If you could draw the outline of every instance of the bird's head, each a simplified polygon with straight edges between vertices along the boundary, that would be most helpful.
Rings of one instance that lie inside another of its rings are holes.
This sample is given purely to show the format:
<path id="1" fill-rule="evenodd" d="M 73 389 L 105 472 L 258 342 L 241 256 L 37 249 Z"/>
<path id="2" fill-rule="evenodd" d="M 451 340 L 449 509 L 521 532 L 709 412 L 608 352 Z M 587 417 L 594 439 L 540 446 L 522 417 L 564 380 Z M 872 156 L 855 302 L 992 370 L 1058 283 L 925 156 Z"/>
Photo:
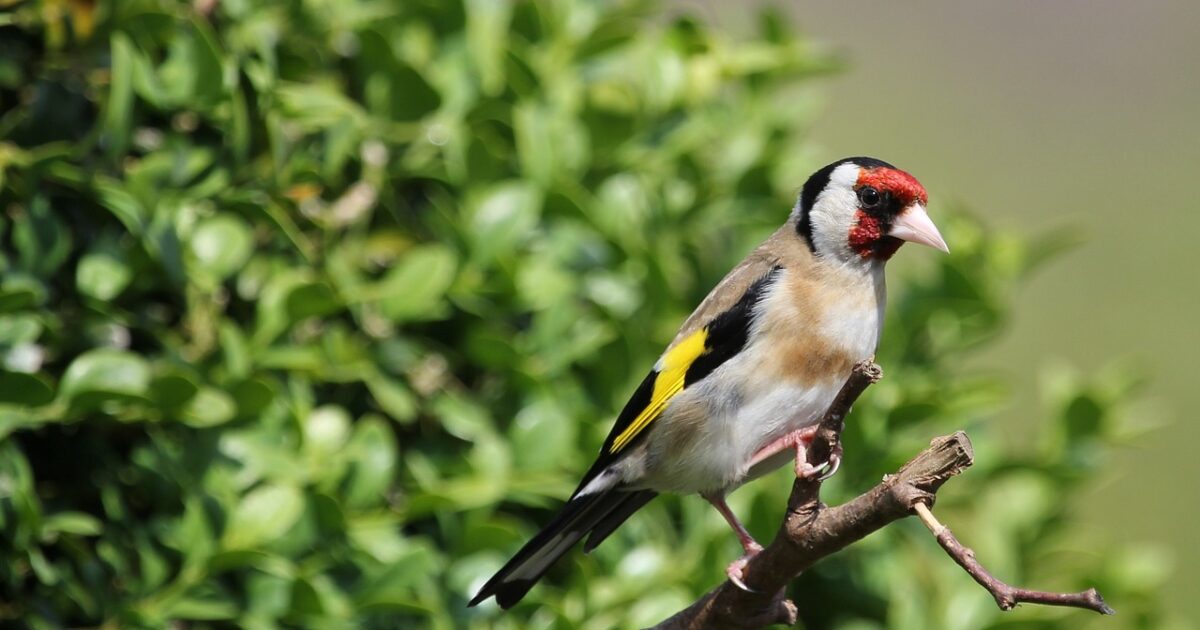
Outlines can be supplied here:
<path id="1" fill-rule="evenodd" d="M 947 245 L 926 212 L 927 196 L 925 189 L 913 176 L 880 160 L 864 157 L 853 157 L 837 161 L 815 172 L 804 185 L 794 213 L 797 231 L 817 256 L 834 257 L 844 261 L 883 262 L 890 258 L 905 240 L 923 244 L 948 252 Z"/>

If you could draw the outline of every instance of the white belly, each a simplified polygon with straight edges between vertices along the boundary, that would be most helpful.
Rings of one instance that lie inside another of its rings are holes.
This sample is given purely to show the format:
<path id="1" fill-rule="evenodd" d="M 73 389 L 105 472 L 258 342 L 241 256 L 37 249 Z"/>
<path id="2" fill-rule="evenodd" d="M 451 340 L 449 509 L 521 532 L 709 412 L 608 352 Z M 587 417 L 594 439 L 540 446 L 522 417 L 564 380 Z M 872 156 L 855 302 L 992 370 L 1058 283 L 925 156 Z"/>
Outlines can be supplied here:
<path id="1" fill-rule="evenodd" d="M 843 384 L 840 378 L 813 386 L 804 386 L 781 381 L 766 383 L 747 382 L 747 375 L 736 358 L 720 368 L 702 383 L 681 393 L 655 422 L 659 424 L 647 439 L 646 456 L 638 485 L 663 492 L 687 493 L 729 491 L 748 480 L 749 463 L 755 454 L 767 444 L 791 432 L 818 422 Z M 775 462 L 776 466 L 788 460 L 784 458 Z M 755 473 L 767 472 L 760 467 Z"/>

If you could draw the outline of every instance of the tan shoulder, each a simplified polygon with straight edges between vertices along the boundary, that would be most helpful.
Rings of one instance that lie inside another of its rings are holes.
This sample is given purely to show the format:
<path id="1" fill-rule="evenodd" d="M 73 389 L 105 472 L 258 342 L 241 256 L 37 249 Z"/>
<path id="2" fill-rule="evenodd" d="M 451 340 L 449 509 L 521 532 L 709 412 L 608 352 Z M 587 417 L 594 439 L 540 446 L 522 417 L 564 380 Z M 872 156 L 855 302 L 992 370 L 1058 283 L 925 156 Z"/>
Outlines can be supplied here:
<path id="1" fill-rule="evenodd" d="M 706 325 L 719 314 L 733 307 L 753 284 L 777 266 L 796 269 L 805 267 L 812 263 L 812 255 L 789 221 L 757 247 L 719 282 L 685 321 L 668 349 L 672 348 L 683 339 Z"/>

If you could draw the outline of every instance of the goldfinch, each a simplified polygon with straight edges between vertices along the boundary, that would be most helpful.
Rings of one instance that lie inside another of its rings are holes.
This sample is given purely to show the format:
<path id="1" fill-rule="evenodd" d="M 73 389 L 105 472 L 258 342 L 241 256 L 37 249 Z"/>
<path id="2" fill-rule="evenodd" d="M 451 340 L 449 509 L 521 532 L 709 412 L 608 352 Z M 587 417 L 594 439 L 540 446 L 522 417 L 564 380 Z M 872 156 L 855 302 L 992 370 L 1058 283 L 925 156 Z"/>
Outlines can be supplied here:
<path id="1" fill-rule="evenodd" d="M 880 337 L 886 296 L 884 265 L 905 240 L 949 251 L 926 211 L 927 192 L 913 176 L 880 160 L 853 156 L 825 166 L 808 178 L 786 222 L 718 283 L 687 320 L 620 413 L 597 458 L 559 513 L 478 591 L 469 607 L 494 596 L 502 609 L 516 604 L 559 557 L 587 535 L 584 551 L 590 551 L 658 493 L 700 494 L 722 514 L 740 540 L 746 554 L 728 567 L 727 574 L 737 584 L 746 561 L 761 549 L 724 501 L 735 488 L 794 459 L 797 475 L 833 474 L 841 455 L 834 454 L 825 466 L 813 468 L 804 456 L 820 419 L 857 362 L 874 356 Z"/>

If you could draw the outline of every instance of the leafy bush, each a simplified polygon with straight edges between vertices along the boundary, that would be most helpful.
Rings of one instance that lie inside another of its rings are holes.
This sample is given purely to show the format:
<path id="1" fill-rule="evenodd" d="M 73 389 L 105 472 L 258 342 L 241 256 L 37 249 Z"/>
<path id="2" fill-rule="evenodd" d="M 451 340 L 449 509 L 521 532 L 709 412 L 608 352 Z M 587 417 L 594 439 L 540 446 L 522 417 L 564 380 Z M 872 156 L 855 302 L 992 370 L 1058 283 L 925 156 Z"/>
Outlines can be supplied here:
<path id="1" fill-rule="evenodd" d="M 463 607 L 470 594 L 546 517 L 590 462 L 618 409 L 683 317 L 732 263 L 785 217 L 799 184 L 817 164 L 804 141 L 811 110 L 804 86 L 832 64 L 770 14 L 754 41 L 734 42 L 705 25 L 640 2 L 322 2 L 132 0 L 110 3 L 19 2 L 0 24 L 0 244 L 0 619 L 36 626 L 189 626 L 608 627 L 648 624 L 676 610 L 715 583 L 739 548 L 719 518 L 702 500 L 665 498 L 648 507 L 589 558 L 572 554 L 513 612 Z M 966 357 L 995 337 L 1007 317 L 1006 296 L 1050 248 L 987 231 L 967 215 L 937 207 L 955 252 L 897 287 L 881 361 L 888 373 L 852 417 L 844 470 L 828 488 L 830 501 L 862 490 L 941 432 L 966 425 L 980 449 L 979 466 L 946 490 L 939 508 L 1004 576 L 1050 588 L 1098 584 L 1130 624 L 1155 625 L 1157 564 L 1127 549 L 1088 546 L 1073 529 L 1069 499 L 1102 463 L 1106 447 L 1118 436 L 1131 382 L 1120 377 L 1062 384 L 1050 412 L 1012 452 L 1001 447 L 999 423 L 986 422 L 1005 395 L 1001 380 L 962 368 Z M 1079 623 L 1082 614 L 1030 607 L 1004 618 L 913 523 L 889 528 L 800 578 L 794 592 L 809 627 L 992 627 L 1011 621 Z M 789 485 L 781 474 L 737 492 L 732 502 L 762 539 L 777 525 Z"/>

